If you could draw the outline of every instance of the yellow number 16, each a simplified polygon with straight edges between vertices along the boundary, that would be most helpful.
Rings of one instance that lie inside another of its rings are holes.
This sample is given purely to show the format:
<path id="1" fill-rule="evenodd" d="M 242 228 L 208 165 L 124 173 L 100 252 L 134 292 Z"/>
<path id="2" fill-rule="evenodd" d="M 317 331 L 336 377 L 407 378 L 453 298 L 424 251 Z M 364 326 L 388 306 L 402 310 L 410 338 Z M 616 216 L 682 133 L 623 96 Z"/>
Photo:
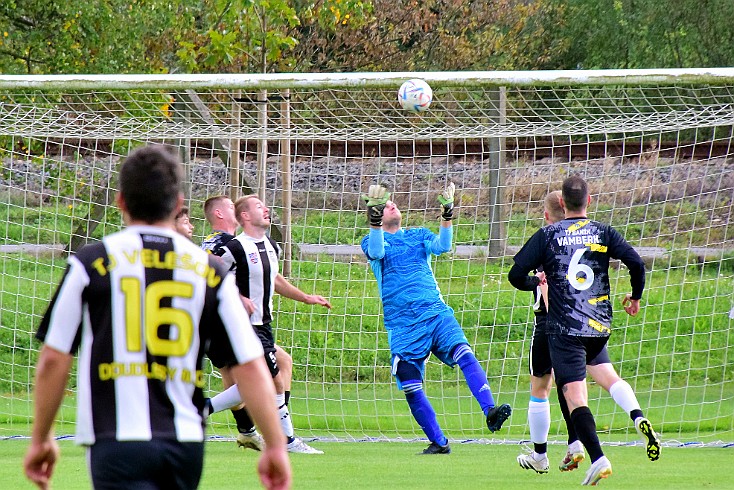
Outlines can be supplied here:
<path id="1" fill-rule="evenodd" d="M 126 344 L 129 351 L 134 352 L 142 352 L 142 332 L 145 331 L 145 345 L 152 356 L 183 356 L 188 353 L 191 346 L 194 330 L 192 318 L 186 310 L 168 307 L 162 307 L 160 303 L 162 299 L 175 297 L 188 298 L 193 297 L 193 288 L 192 284 L 176 281 L 156 281 L 145 288 L 144 303 L 144 330 L 141 326 L 141 288 L 140 279 L 133 277 L 126 277 L 121 280 L 121 288 L 125 298 Z M 160 338 L 159 327 L 163 325 L 169 325 L 177 330 L 177 336 L 173 338 Z"/>

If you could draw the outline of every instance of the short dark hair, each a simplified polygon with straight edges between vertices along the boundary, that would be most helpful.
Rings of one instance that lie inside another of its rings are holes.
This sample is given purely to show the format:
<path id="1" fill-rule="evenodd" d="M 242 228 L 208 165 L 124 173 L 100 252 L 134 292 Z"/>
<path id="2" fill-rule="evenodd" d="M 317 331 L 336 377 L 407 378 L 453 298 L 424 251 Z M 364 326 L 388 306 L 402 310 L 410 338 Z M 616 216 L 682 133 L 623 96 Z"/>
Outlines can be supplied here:
<path id="1" fill-rule="evenodd" d="M 181 186 L 183 170 L 178 158 L 164 147 L 159 145 L 152 145 L 135 150 L 126 158 L 121 167 L 119 175 L 119 184 L 120 192 L 131 218 L 148 223 L 153 223 L 170 218 L 177 204 Z"/>
<path id="2" fill-rule="evenodd" d="M 183 206 L 180 210 L 176 216 L 176 220 L 185 216 L 189 216 L 189 209 L 187 206 Z"/>
<path id="3" fill-rule="evenodd" d="M 571 175 L 563 181 L 562 188 L 562 196 L 565 207 L 568 211 L 580 211 L 586 207 L 588 200 L 588 187 L 586 181 L 578 175 Z"/>

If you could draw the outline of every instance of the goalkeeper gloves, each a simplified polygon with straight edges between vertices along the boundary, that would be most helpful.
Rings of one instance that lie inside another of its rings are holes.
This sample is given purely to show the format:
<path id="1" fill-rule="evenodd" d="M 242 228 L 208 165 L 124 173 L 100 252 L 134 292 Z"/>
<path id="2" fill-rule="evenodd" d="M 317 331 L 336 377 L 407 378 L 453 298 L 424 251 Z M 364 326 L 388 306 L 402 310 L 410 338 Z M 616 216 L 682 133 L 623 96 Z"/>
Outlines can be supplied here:
<path id="1" fill-rule="evenodd" d="M 442 208 L 442 212 L 441 216 L 444 221 L 451 221 L 453 218 L 454 198 L 455 190 L 455 186 L 453 182 L 450 182 L 447 186 L 443 192 L 438 196 L 438 200 L 440 203 Z"/>
<path id="2" fill-rule="evenodd" d="M 367 206 L 367 212 L 370 225 L 376 227 L 381 227 L 385 206 L 387 202 L 390 198 L 390 194 L 385 187 L 378 185 L 371 185 L 369 188 L 368 193 L 361 196 Z"/>

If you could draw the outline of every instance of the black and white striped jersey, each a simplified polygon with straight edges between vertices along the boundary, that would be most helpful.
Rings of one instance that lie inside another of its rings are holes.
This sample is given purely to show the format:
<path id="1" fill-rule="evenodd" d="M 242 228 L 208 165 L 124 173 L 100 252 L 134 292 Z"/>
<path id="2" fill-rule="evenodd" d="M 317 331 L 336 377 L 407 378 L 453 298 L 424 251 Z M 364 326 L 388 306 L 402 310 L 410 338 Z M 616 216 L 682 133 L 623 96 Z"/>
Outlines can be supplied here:
<path id="1" fill-rule="evenodd" d="M 279 270 L 279 260 L 280 249 L 277 243 L 268 236 L 258 239 L 249 236 L 244 233 L 241 233 L 223 247 L 225 252 L 221 256 L 226 268 L 235 273 L 236 283 L 241 294 L 254 302 L 255 310 L 250 319 L 253 325 L 262 325 L 271 323 L 272 319 L 273 297 L 275 290 L 275 280 Z"/>
<path id="2" fill-rule="evenodd" d="M 203 358 L 206 353 L 216 367 L 245 363 L 263 356 L 261 344 L 250 324 L 242 319 L 247 316 L 236 289 L 234 279 L 216 259 L 173 230 L 149 226 L 131 226 L 96 243 L 84 247 L 68 259 L 67 269 L 40 325 L 37 337 L 49 347 L 65 353 L 79 353 L 76 442 L 87 445 L 101 439 L 132 440 L 173 439 L 183 442 L 202 442 L 204 435 Z"/>

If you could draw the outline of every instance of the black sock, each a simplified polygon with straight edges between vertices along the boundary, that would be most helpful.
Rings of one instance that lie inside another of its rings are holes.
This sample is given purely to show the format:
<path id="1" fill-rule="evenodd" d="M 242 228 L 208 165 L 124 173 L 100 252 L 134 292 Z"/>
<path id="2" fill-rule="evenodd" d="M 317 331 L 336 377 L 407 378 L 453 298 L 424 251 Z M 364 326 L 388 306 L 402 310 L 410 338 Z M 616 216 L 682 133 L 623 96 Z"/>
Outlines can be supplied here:
<path id="1" fill-rule="evenodd" d="M 289 406 L 289 402 L 291 393 L 290 390 L 286 390 L 284 393 L 285 397 L 285 403 L 288 407 Z"/>
<path id="2" fill-rule="evenodd" d="M 562 413 L 564 420 L 565 420 L 568 434 L 568 445 L 578 440 L 578 437 L 576 431 L 572 422 L 567 402 L 563 393 L 562 392 L 562 387 L 558 387 L 556 391 L 559 403 Z"/>
<path id="3" fill-rule="evenodd" d="M 241 408 L 243 409 L 232 410 L 232 413 L 235 419 L 238 431 L 238 432 L 243 433 L 247 433 L 252 431 L 255 427 L 254 423 L 250 417 L 249 414 L 245 408 Z"/>
<path id="4" fill-rule="evenodd" d="M 547 451 L 547 443 L 534 443 L 534 449 L 535 453 L 540 454 L 545 454 Z"/>
<path id="5" fill-rule="evenodd" d="M 596 432 L 596 426 L 594 418 L 590 410 L 586 405 L 575 409 L 571 414 L 572 421 L 579 439 L 586 449 L 589 454 L 592 463 L 596 461 L 604 455 Z"/>
<path id="6" fill-rule="evenodd" d="M 630 411 L 630 416 L 633 422 L 639 417 L 644 417 L 642 410 L 638 409 L 637 409 Z"/>

